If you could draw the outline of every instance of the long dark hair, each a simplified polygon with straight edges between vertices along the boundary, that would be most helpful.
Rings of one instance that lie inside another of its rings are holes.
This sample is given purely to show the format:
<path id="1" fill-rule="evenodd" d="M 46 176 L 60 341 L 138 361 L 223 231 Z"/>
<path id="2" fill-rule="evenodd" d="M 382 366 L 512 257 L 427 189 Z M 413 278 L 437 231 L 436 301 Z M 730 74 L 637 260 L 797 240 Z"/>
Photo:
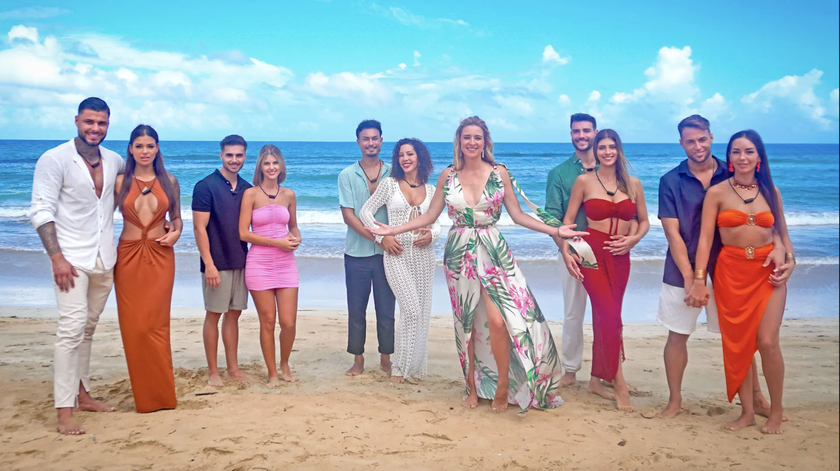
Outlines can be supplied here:
<path id="1" fill-rule="evenodd" d="M 134 174 L 136 166 L 136 162 L 131 150 L 132 145 L 137 138 L 143 136 L 148 136 L 153 138 L 158 148 L 153 164 L 154 172 L 157 178 L 157 182 L 164 191 L 169 201 L 169 215 L 174 214 L 177 200 L 169 174 L 166 170 L 164 164 L 163 157 L 160 150 L 158 133 L 150 125 L 140 124 L 131 132 L 126 158 L 126 163 L 122 186 L 121 186 L 117 201 L 118 206 L 121 212 L 124 212 L 123 204 L 134 182 Z"/>
<path id="2" fill-rule="evenodd" d="M 756 131 L 749 129 L 734 134 L 729 141 L 726 152 L 726 168 L 728 169 L 730 165 L 730 154 L 734 141 L 740 138 L 747 138 L 756 148 L 756 150 L 759 155 L 760 169 L 755 172 L 755 177 L 758 184 L 759 191 L 766 200 L 770 208 L 775 220 L 774 225 L 777 231 L 781 231 L 781 226 L 782 215 L 780 210 L 778 198 L 771 174 L 770 167 L 765 147 L 762 139 Z M 731 177 L 735 174 L 733 172 L 729 172 Z"/>
<path id="3" fill-rule="evenodd" d="M 600 163 L 597 156 L 597 148 L 600 141 L 607 138 L 611 139 L 615 142 L 618 155 L 616 166 L 616 178 L 618 189 L 626 194 L 632 202 L 636 202 L 636 195 L 635 190 L 630 179 L 632 172 L 629 162 L 626 158 L 623 149 L 623 144 L 617 132 L 611 129 L 604 129 L 598 132 L 593 142 L 593 150 L 597 162 Z"/>
<path id="4" fill-rule="evenodd" d="M 403 138 L 397 142 L 394 148 L 392 156 L 391 176 L 397 180 L 405 180 L 405 174 L 399 162 L 400 158 L 399 155 L 401 146 L 408 144 L 412 145 L 417 156 L 417 178 L 420 183 L 424 184 L 428 182 L 428 178 L 433 169 L 433 164 L 428 150 L 424 143 L 418 139 L 414 138 Z"/>

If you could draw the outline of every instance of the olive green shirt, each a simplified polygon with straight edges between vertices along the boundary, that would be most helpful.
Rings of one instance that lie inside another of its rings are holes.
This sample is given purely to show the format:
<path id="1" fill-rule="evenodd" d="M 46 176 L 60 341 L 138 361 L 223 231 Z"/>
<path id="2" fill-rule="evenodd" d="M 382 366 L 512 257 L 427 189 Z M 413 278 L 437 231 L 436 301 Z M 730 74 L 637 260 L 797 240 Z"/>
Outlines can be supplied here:
<path id="1" fill-rule="evenodd" d="M 564 218 L 568 209 L 569 202 L 574 184 L 578 176 L 587 173 L 580 160 L 573 154 L 570 158 L 553 168 L 549 173 L 546 186 L 546 205 L 545 210 L 554 217 L 562 221 Z M 582 204 L 574 221 L 577 225 L 576 230 L 581 231 L 585 231 L 587 227 L 587 219 Z"/>

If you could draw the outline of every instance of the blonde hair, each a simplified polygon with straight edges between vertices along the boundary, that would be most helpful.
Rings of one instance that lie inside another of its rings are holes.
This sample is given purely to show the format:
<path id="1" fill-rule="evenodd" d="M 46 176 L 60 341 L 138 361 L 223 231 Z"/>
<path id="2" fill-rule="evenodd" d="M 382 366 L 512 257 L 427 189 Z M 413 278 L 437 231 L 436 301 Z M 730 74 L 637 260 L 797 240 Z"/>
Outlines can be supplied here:
<path id="1" fill-rule="evenodd" d="M 278 184 L 284 183 L 287 173 L 285 161 L 281 151 L 275 145 L 267 144 L 262 147 L 260 151 L 257 159 L 255 172 L 253 180 L 253 186 L 259 186 L 264 180 L 264 176 L 262 170 L 262 166 L 267 156 L 273 156 L 277 159 L 280 167 L 280 172 L 277 179 Z"/>
<path id="2" fill-rule="evenodd" d="M 635 189 L 631 182 L 632 169 L 629 162 L 626 158 L 623 149 L 622 141 L 616 131 L 609 129 L 603 129 L 595 136 L 593 144 L 593 148 L 597 162 L 600 163 L 597 154 L 598 145 L 601 140 L 609 138 L 615 142 L 618 155 L 618 159 L 616 163 L 616 178 L 618 189 L 626 194 L 632 202 L 636 202 L 636 194 Z"/>
<path id="3" fill-rule="evenodd" d="M 494 163 L 493 148 L 493 143 L 486 122 L 477 116 L 471 116 L 460 121 L 459 126 L 456 131 L 453 143 L 453 169 L 457 171 L 462 169 L 464 165 L 464 160 L 463 153 L 460 146 L 460 141 L 463 129 L 468 126 L 477 126 L 483 130 L 485 144 L 482 159 L 490 164 Z"/>

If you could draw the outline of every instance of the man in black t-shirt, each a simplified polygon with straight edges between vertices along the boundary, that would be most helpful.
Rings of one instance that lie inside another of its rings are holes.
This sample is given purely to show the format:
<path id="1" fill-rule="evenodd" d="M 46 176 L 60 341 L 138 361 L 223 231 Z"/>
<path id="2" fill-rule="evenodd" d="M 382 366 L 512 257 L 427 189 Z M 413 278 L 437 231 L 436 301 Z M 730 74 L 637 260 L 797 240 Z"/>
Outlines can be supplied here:
<path id="1" fill-rule="evenodd" d="M 202 273 L 202 285 L 206 314 L 203 331 L 203 336 L 209 374 L 208 385 L 219 387 L 224 385 L 217 368 L 217 354 L 219 333 L 218 324 L 223 315 L 222 334 L 227 366 L 227 377 L 231 379 L 251 381 L 239 368 L 237 359 L 238 339 L 238 321 L 242 311 L 247 308 L 248 292 L 243 278 L 248 245 L 240 240 L 238 227 L 240 208 L 243 192 L 252 186 L 238 175 L 245 162 L 247 143 L 240 135 L 229 135 L 220 142 L 222 167 L 200 181 L 194 186 L 192 206 L 195 239 L 200 255 L 200 269 Z"/>

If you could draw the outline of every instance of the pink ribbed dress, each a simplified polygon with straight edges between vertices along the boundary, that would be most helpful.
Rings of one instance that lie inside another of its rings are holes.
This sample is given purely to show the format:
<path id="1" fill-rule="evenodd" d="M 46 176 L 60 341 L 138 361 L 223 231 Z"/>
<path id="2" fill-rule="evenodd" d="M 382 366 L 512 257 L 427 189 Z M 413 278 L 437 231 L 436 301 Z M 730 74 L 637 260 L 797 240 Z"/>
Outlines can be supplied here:
<path id="1" fill-rule="evenodd" d="M 245 273 L 245 281 L 248 289 L 254 291 L 261 291 L 282 288 L 295 288 L 299 287 L 299 281 L 294 252 L 285 252 L 279 248 L 252 244 L 247 255 Z M 253 233 L 273 239 L 280 239 L 288 236 L 287 226 L 290 215 L 287 207 L 279 205 L 268 205 L 253 210 L 251 224 Z"/>

